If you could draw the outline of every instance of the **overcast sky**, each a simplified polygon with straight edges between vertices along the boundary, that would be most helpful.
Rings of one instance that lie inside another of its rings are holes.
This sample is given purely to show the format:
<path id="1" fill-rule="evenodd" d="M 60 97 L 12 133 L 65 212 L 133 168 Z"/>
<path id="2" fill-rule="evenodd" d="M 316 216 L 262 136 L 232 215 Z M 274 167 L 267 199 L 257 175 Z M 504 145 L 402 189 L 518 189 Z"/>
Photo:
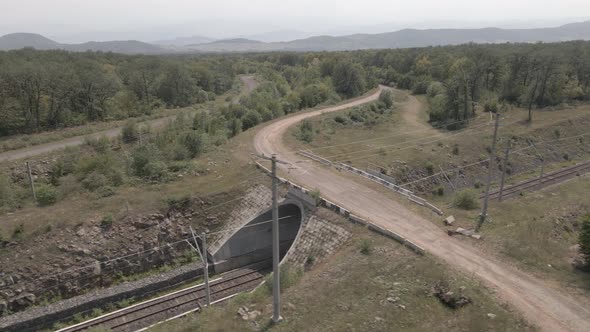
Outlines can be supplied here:
<path id="1" fill-rule="evenodd" d="M 362 30 L 357 32 L 377 32 L 397 28 L 412 27 L 416 28 L 458 26 L 473 27 L 489 25 L 524 26 L 555 25 L 582 18 L 590 17 L 590 0 L 432 0 L 411 1 L 385 0 L 364 0 L 360 1 L 340 0 L 303 0 L 291 1 L 269 0 L 0 0 L 0 33 L 21 32 L 35 32 L 72 41 L 77 38 L 113 39 L 113 35 L 124 39 L 133 38 L 154 40 L 172 36 L 204 35 L 219 38 L 233 36 L 255 34 L 277 30 L 297 30 L 312 34 L 325 33 L 336 34 Z"/>

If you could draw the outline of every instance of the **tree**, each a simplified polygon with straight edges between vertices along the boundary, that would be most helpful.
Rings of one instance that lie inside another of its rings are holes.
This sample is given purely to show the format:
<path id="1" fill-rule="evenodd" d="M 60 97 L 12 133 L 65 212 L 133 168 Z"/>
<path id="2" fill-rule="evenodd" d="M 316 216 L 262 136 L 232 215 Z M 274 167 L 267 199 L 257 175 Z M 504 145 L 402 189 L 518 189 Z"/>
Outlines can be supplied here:
<path id="1" fill-rule="evenodd" d="M 380 93 L 379 97 L 379 101 L 383 103 L 384 104 L 386 108 L 391 108 L 393 105 L 393 95 L 391 91 L 392 90 L 384 90 Z"/>
<path id="2" fill-rule="evenodd" d="M 364 92 L 365 88 L 365 80 L 362 68 L 357 64 L 353 63 L 350 61 L 342 61 L 335 66 L 333 75 L 332 76 L 333 83 L 335 88 L 338 93 L 350 98 L 357 96 Z"/>

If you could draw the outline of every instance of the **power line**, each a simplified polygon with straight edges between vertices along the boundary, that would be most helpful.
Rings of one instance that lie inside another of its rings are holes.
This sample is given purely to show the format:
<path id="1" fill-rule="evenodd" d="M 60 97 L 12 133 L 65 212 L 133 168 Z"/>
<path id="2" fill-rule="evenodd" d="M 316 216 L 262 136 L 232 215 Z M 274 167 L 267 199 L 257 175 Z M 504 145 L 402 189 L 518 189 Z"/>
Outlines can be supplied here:
<path id="1" fill-rule="evenodd" d="M 478 127 L 467 129 L 458 133 L 452 134 L 448 136 L 442 138 L 416 144 L 413 144 L 402 148 L 398 148 L 395 152 L 406 150 L 417 146 L 423 144 L 429 144 L 434 143 L 451 138 L 457 136 L 466 134 L 480 127 Z M 349 161 L 361 159 L 382 154 L 382 152 L 370 154 L 357 157 L 353 158 L 343 158 L 337 161 L 341 162 L 345 161 Z M 370 151 L 378 149 L 382 149 L 388 146 L 383 146 L 385 147 L 381 147 L 369 149 L 359 150 L 353 153 L 358 153 L 363 152 Z M 410 141 L 392 145 L 392 147 L 403 144 L 410 143 Z M 504 125 L 504 127 L 520 122 L 516 121 L 511 123 Z M 384 151 L 389 151 L 392 149 L 387 149 Z M 343 155 L 349 155 L 347 154 L 340 154 Z M 429 138 L 431 137 L 426 137 Z"/>
<path id="2" fill-rule="evenodd" d="M 480 164 L 491 161 L 488 158 L 483 160 L 475 162 L 465 165 L 449 169 L 444 170 L 444 172 L 450 172 L 465 168 L 471 167 Z M 401 186 L 405 186 L 409 185 L 429 179 L 443 174 L 443 172 L 439 172 L 428 176 L 399 185 Z M 565 138 L 560 138 L 560 139 L 537 142 L 537 144 L 554 142 L 556 141 L 560 141 L 568 139 L 578 138 L 583 136 L 590 135 L 590 133 L 586 133 L 584 134 L 578 135 Z M 530 145 L 525 147 L 517 149 L 510 151 L 509 155 L 516 154 L 523 155 L 518 153 L 518 152 L 530 149 L 534 146 Z"/>
<path id="3" fill-rule="evenodd" d="M 400 133 L 393 135 L 384 136 L 371 139 L 362 140 L 345 143 L 332 145 L 323 146 L 305 150 L 308 151 L 314 151 L 328 148 L 344 146 L 362 143 L 367 142 L 384 139 L 396 137 L 413 133 L 421 132 L 426 131 L 430 131 L 433 129 L 438 129 L 450 126 L 456 124 L 470 121 L 476 119 L 478 119 L 483 116 L 480 116 L 466 120 L 458 121 L 437 126 L 432 126 L 431 128 L 415 130 L 406 132 Z M 290 152 L 296 152 L 295 150 Z"/>

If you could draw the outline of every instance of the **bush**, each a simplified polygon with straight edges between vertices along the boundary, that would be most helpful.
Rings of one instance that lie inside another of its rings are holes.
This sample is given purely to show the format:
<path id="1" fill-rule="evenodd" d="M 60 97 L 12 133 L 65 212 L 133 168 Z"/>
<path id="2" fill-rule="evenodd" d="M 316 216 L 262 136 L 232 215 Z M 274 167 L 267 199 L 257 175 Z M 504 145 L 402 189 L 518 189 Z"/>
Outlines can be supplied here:
<path id="1" fill-rule="evenodd" d="M 37 186 L 36 191 L 37 201 L 40 206 L 46 206 L 51 205 L 57 202 L 58 198 L 58 192 L 56 188 L 52 185 L 48 184 L 41 184 Z"/>
<path id="2" fill-rule="evenodd" d="M 188 194 L 183 196 L 177 197 L 169 197 L 166 199 L 166 203 L 169 211 L 183 211 L 189 208 L 191 204 L 191 198 Z"/>
<path id="3" fill-rule="evenodd" d="M 121 134 L 121 138 L 124 144 L 125 143 L 132 143 L 136 141 L 139 137 L 139 133 L 138 131 L 137 124 L 133 121 L 131 120 L 126 122 L 122 129 Z"/>
<path id="4" fill-rule="evenodd" d="M 391 108 L 393 105 L 393 95 L 391 91 L 392 90 L 384 90 L 380 93 L 379 97 L 379 101 L 382 102 L 387 109 Z"/>
<path id="5" fill-rule="evenodd" d="M 114 218 L 112 214 L 108 214 L 104 216 L 103 217 L 101 221 L 101 226 L 104 228 L 110 228 L 112 225 L 114 221 Z"/>
<path id="6" fill-rule="evenodd" d="M 458 144 L 454 144 L 452 150 L 453 155 L 459 155 L 459 148 Z"/>
<path id="7" fill-rule="evenodd" d="M 98 153 L 103 154 L 107 152 L 111 146 L 111 142 L 109 138 L 105 136 L 101 136 L 100 138 L 94 139 L 86 139 L 86 144 L 90 146 Z"/>
<path id="8" fill-rule="evenodd" d="M 454 201 L 454 205 L 459 208 L 466 210 L 471 210 L 477 208 L 479 204 L 476 193 L 468 189 L 466 189 L 459 192 L 455 195 Z"/>
<path id="9" fill-rule="evenodd" d="M 203 134 L 198 133 L 194 131 L 189 131 L 181 137 L 182 143 L 188 152 L 190 157 L 190 158 L 194 158 L 204 152 L 205 148 L 205 139 Z"/>
<path id="10" fill-rule="evenodd" d="M 97 189 L 96 192 L 100 197 L 109 197 L 114 195 L 115 194 L 115 190 L 113 187 L 106 185 L 108 186 L 103 186 Z"/>
<path id="11" fill-rule="evenodd" d="M 313 129 L 313 125 L 311 121 L 312 120 L 306 119 L 301 122 L 301 124 L 299 127 L 299 132 L 297 135 L 298 139 L 307 143 L 312 143 L 314 134 Z"/>
<path id="12" fill-rule="evenodd" d="M 443 186 L 439 186 L 432 191 L 433 195 L 442 196 L 444 195 L 444 188 Z"/>
<path id="13" fill-rule="evenodd" d="M 308 194 L 314 199 L 316 206 L 318 206 L 321 200 L 321 193 L 319 189 L 315 189 Z"/>
<path id="14" fill-rule="evenodd" d="M 370 255 L 372 252 L 372 245 L 371 241 L 367 239 L 363 239 L 360 244 L 360 252 L 364 255 Z"/>
<path id="15" fill-rule="evenodd" d="M 88 190 L 93 191 L 105 186 L 109 183 L 109 181 L 106 176 L 103 175 L 96 172 L 92 172 L 86 177 L 81 181 L 83 187 Z"/>
<path id="16" fill-rule="evenodd" d="M 344 117 L 340 115 L 337 115 L 334 119 L 334 121 L 340 124 L 345 124 L 347 121 L 348 120 Z"/>
<path id="17" fill-rule="evenodd" d="M 426 170 L 429 175 L 433 175 L 434 173 L 434 165 L 430 162 L 426 162 L 425 167 Z"/>
<path id="18" fill-rule="evenodd" d="M 120 161 L 109 154 L 104 155 L 100 155 L 85 157 L 79 160 L 76 170 L 79 179 L 84 187 L 89 190 L 93 191 L 105 185 L 120 186 L 124 181 L 124 173 Z"/>
<path id="19" fill-rule="evenodd" d="M 20 240 L 24 236 L 25 228 L 24 230 L 24 225 L 23 223 L 19 223 L 18 225 L 14 227 L 12 234 L 12 239 L 16 240 Z"/>

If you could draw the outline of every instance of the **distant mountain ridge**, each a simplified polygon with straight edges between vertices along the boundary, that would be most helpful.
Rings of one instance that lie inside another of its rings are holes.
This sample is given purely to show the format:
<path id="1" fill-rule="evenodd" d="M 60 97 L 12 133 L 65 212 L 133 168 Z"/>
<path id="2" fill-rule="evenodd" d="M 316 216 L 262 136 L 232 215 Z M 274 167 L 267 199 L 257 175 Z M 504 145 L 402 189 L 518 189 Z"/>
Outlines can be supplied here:
<path id="1" fill-rule="evenodd" d="M 242 43 L 212 43 L 197 45 L 191 45 L 190 49 L 199 52 L 249 52 L 272 51 L 334 51 L 368 49 L 403 48 L 464 44 L 472 42 L 477 43 L 497 43 L 556 42 L 574 40 L 590 40 L 590 21 L 569 24 L 554 28 L 516 29 L 484 28 L 478 29 L 407 29 L 391 32 L 376 34 L 356 34 L 338 37 L 328 36 L 318 36 L 286 42 L 264 43 L 257 42 L 253 43 L 246 42 Z"/>
<path id="2" fill-rule="evenodd" d="M 80 44 L 61 44 L 38 34 L 26 33 L 15 33 L 6 35 L 0 37 L 0 50 L 7 50 L 20 49 L 30 47 L 40 50 L 46 50 L 59 49 L 78 52 L 91 51 L 113 52 L 127 54 L 157 54 L 166 53 L 167 50 L 158 46 L 134 40 L 124 41 L 88 42 Z"/>
<path id="3" fill-rule="evenodd" d="M 129 54 L 198 53 L 288 51 L 335 51 L 369 49 L 404 48 L 449 45 L 471 43 L 498 43 L 557 42 L 573 40 L 590 40 L 590 20 L 585 22 L 573 23 L 553 28 L 515 29 L 486 28 L 476 29 L 405 29 L 393 32 L 374 34 L 357 34 L 336 37 L 332 36 L 317 36 L 285 42 L 263 42 L 256 40 L 241 38 L 214 40 L 199 36 L 180 38 L 170 41 L 164 41 L 157 45 L 134 40 L 124 41 L 89 42 L 81 44 L 61 44 L 38 34 L 24 33 L 11 34 L 0 37 L 0 50 L 20 49 L 26 47 L 32 47 L 39 50 L 60 49 L 79 52 L 88 50 Z"/>

